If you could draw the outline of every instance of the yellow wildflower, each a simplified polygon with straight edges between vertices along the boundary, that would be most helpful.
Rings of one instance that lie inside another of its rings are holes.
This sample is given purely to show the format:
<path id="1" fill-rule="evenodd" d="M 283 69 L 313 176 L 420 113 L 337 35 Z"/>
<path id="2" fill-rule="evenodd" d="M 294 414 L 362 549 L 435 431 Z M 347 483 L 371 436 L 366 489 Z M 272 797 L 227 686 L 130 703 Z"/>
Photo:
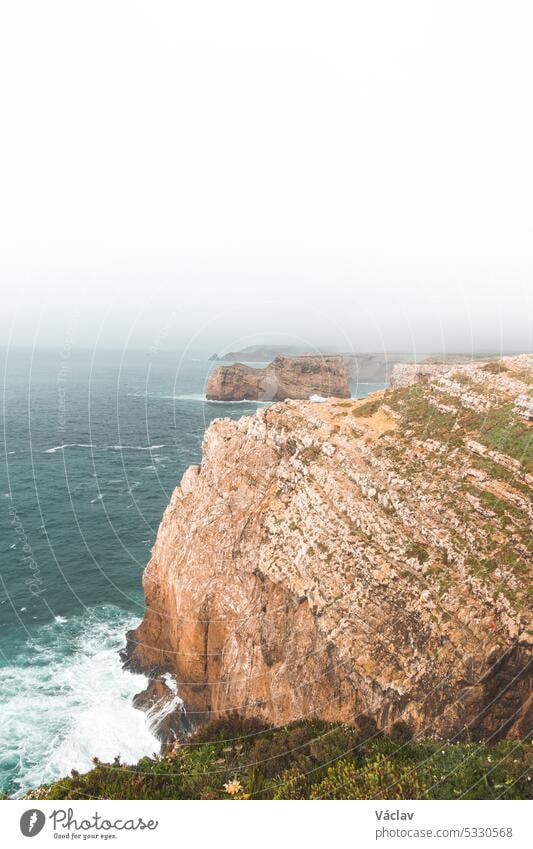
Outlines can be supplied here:
<path id="1" fill-rule="evenodd" d="M 233 779 L 233 780 L 225 784 L 224 788 L 227 793 L 233 796 L 241 792 L 243 788 L 241 784 L 237 779 Z"/>

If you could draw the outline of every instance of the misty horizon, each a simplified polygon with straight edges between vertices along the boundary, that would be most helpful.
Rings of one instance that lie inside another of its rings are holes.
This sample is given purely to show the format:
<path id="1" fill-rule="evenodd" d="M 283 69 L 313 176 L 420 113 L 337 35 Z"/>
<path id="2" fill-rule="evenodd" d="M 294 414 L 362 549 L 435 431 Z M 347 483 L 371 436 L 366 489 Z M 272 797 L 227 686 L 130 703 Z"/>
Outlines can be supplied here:
<path id="1" fill-rule="evenodd" d="M 517 9 L 500 15 L 497 7 L 467 3 L 442 7 L 417 0 L 362 5 L 340 2 L 327 12 L 292 1 L 271 4 L 259 25 L 246 2 L 206 3 L 200 8 L 162 2 L 159 15 L 144 3 L 92 3 L 90 15 L 68 0 L 30 1 L 6 8 L 0 39 L 0 69 L 13 83 L 2 91 L 0 239 L 0 344 L 140 347 L 186 346 L 229 350 L 275 333 L 295 343 L 363 351 L 530 351 L 532 347 L 533 209 L 533 120 L 527 106 L 533 63 L 528 34 Z"/>

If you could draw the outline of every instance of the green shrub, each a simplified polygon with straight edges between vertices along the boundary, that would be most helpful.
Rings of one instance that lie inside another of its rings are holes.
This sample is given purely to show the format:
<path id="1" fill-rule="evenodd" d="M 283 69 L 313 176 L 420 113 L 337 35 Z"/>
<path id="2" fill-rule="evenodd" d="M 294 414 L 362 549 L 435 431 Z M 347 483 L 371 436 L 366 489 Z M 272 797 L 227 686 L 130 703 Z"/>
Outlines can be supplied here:
<path id="1" fill-rule="evenodd" d="M 296 766 L 282 772 L 279 785 L 273 790 L 273 798 L 277 800 L 299 800 L 308 799 L 311 785 L 307 775 L 303 773 Z"/>
<path id="2" fill-rule="evenodd" d="M 380 754 L 372 761 L 359 770 L 353 763 L 342 761 L 329 769 L 325 779 L 311 788 L 311 799 L 378 799 L 395 800 L 424 798 L 426 789 L 418 777 L 416 768 L 404 768 L 393 760 Z"/>
<path id="3" fill-rule="evenodd" d="M 375 414 L 380 407 L 382 402 L 382 398 L 371 400 L 362 405 L 352 409 L 351 414 L 355 417 L 369 417 Z"/>
<path id="4" fill-rule="evenodd" d="M 421 544 L 415 543 L 408 546 L 406 550 L 406 556 L 409 558 L 416 558 L 421 565 L 429 559 L 429 553 Z"/>
<path id="5" fill-rule="evenodd" d="M 411 728 L 404 720 L 399 720 L 394 723 L 392 727 L 390 737 L 395 741 L 401 742 L 405 742 L 412 739 L 413 734 Z"/>
<path id="6" fill-rule="evenodd" d="M 306 720 L 275 728 L 261 721 L 232 715 L 199 729 L 167 757 L 143 758 L 135 765 L 95 763 L 94 769 L 84 774 L 73 772 L 71 776 L 34 791 L 27 797 L 37 800 L 114 799 L 328 799 L 498 799 L 531 799 L 533 748 L 530 742 L 503 741 L 494 745 L 412 740 L 410 727 L 402 719 L 395 722 L 390 735 L 382 735 L 371 716 L 363 716 L 358 721 L 358 728 L 316 720 Z M 229 793 L 224 786 L 237 781 L 239 793 Z"/>

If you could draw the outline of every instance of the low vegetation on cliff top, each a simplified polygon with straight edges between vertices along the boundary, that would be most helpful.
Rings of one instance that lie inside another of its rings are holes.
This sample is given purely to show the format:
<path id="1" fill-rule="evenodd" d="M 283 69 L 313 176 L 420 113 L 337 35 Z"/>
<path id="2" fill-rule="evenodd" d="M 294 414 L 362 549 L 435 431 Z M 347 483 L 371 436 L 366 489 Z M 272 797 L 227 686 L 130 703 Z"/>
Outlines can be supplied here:
<path id="1" fill-rule="evenodd" d="M 523 799 L 532 797 L 533 746 L 528 742 L 506 741 L 491 746 L 484 743 L 451 744 L 438 741 L 412 741 L 406 724 L 398 722 L 390 736 L 378 735 L 373 728 L 366 729 L 366 735 L 350 727 L 318 721 L 300 721 L 281 728 L 273 728 L 258 721 L 231 718 L 199 729 L 187 742 L 163 757 L 143 758 L 136 766 L 96 763 L 94 769 L 82 776 L 73 771 L 71 777 L 33 791 L 26 799 L 293 799 Z"/>

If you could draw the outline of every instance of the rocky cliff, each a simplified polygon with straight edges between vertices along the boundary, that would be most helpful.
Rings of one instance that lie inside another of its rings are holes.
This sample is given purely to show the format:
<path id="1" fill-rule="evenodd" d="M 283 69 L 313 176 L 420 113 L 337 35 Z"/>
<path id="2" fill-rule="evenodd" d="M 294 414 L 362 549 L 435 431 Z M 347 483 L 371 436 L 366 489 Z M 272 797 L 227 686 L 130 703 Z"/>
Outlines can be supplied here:
<path id="1" fill-rule="evenodd" d="M 404 719 L 419 736 L 490 738 L 524 736 L 532 730 L 530 582 L 533 463 L 530 426 L 515 399 L 532 396 L 533 359 L 523 356 L 492 364 L 478 364 L 396 376 L 397 387 L 362 401 L 294 402 L 275 404 L 239 421 L 215 420 L 205 434 L 201 467 L 189 467 L 165 511 L 144 579 L 146 610 L 141 626 L 129 634 L 127 654 L 131 668 L 172 674 L 192 724 L 237 711 L 279 723 L 310 716 L 387 729 L 397 720 Z"/>
<path id="2" fill-rule="evenodd" d="M 438 363 L 452 365 L 465 365 L 475 360 L 496 359 L 495 355 L 482 356 L 469 354 L 453 353 L 440 354 L 403 352 L 347 353 L 336 354 L 315 351 L 313 356 L 320 357 L 340 356 L 344 362 L 349 382 L 388 382 L 396 364 L 412 363 L 415 359 L 421 364 Z M 292 357 L 308 355 L 314 352 L 293 346 L 264 345 L 266 346 L 250 346 L 237 351 L 232 351 L 223 355 L 213 354 L 208 360 L 213 361 L 223 361 L 235 363 L 264 362 L 271 363 L 277 356 Z"/>
<path id="3" fill-rule="evenodd" d="M 306 356 L 295 357 L 276 357 L 273 362 L 264 368 L 255 368 L 238 363 L 230 366 L 221 366 L 213 370 L 209 376 L 206 394 L 208 400 L 230 401 L 253 400 L 272 401 L 290 399 L 308 399 L 313 395 L 331 397 L 350 398 L 350 393 L 345 366 L 341 357 L 332 355 Z"/>

